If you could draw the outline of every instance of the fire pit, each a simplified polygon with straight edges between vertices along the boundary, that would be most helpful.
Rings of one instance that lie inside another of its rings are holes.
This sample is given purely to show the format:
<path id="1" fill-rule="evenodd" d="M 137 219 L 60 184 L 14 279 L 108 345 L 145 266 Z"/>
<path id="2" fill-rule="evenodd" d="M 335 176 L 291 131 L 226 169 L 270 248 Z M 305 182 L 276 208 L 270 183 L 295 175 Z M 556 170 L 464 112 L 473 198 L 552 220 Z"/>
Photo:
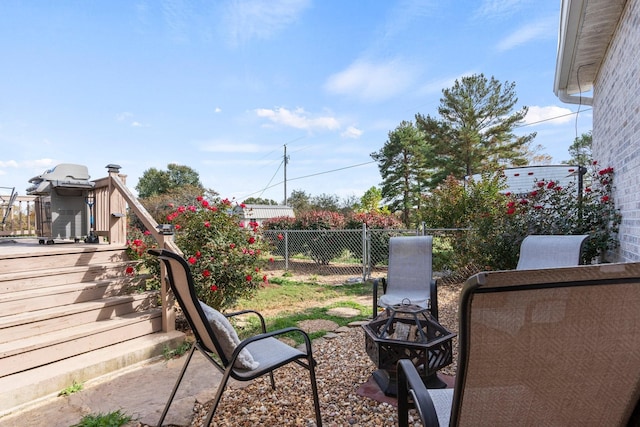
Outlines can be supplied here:
<path id="1" fill-rule="evenodd" d="M 393 396 L 397 395 L 396 363 L 401 359 L 410 359 L 416 367 L 427 387 L 432 388 L 443 388 L 447 385 L 436 377 L 437 371 L 451 364 L 453 355 L 452 350 L 452 339 L 455 335 L 442 326 L 432 316 L 429 309 L 410 304 L 399 304 L 390 307 L 367 324 L 363 325 L 365 333 L 365 342 L 367 354 L 378 368 L 372 375 L 385 395 Z"/>

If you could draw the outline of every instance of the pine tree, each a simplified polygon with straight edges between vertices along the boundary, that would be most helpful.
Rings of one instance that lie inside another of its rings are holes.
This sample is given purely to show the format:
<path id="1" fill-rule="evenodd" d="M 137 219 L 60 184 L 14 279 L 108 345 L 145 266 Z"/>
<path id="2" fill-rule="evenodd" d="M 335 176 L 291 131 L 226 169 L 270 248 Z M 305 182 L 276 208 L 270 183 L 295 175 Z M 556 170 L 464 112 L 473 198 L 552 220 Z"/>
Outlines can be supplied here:
<path id="1" fill-rule="evenodd" d="M 428 144 L 432 146 L 434 151 L 429 164 L 433 171 L 430 187 L 434 187 L 450 175 L 458 179 L 487 171 L 494 171 L 501 167 L 522 166 L 527 164 L 526 153 L 530 141 L 535 137 L 535 133 L 517 137 L 512 131 L 524 118 L 529 108 L 524 107 L 518 111 L 513 111 L 518 99 L 515 93 L 515 83 L 501 83 L 493 77 L 489 80 L 482 74 L 465 77 L 456 80 L 453 87 L 444 90 L 438 110 L 439 119 L 430 116 L 416 115 L 416 126 L 424 135 Z"/>
<path id="2" fill-rule="evenodd" d="M 408 227 L 412 225 L 412 212 L 419 208 L 422 193 L 426 188 L 429 177 L 429 170 L 427 166 L 427 159 L 429 155 L 429 148 L 422 133 L 418 130 L 412 122 L 403 121 L 395 130 L 389 132 L 387 141 L 380 151 L 372 153 L 371 157 L 377 162 L 383 180 L 381 188 L 382 197 L 389 205 L 391 212 L 401 211 L 403 224 Z"/>

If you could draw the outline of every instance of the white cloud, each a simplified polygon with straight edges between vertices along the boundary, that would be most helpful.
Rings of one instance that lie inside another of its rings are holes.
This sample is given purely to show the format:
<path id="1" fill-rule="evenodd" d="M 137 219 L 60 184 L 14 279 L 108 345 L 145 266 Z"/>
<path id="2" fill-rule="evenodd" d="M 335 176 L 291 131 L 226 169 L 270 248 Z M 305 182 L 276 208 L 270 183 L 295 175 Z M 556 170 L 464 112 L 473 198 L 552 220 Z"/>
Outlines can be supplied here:
<path id="1" fill-rule="evenodd" d="M 363 133 L 363 131 L 353 126 L 349 126 L 341 135 L 342 137 L 347 138 L 356 139 L 360 137 Z"/>
<path id="2" fill-rule="evenodd" d="M 18 164 L 19 163 L 14 160 L 11 160 L 7 161 L 0 161 L 0 167 L 5 168 L 15 168 L 19 167 Z"/>
<path id="3" fill-rule="evenodd" d="M 268 39 L 288 25 L 296 21 L 301 13 L 311 5 L 311 0 L 246 0 L 244 1 L 229 1 L 222 22 L 227 28 L 230 44 L 234 46 L 252 39 Z"/>
<path id="4" fill-rule="evenodd" d="M 223 110 L 219 107 L 216 107 L 214 111 L 215 113 L 219 113 Z"/>
<path id="5" fill-rule="evenodd" d="M 401 59 L 396 59 L 383 63 L 374 63 L 369 61 L 359 60 L 352 64 L 345 70 L 330 76 L 325 85 L 325 89 L 331 93 L 352 96 L 368 101 L 379 101 L 391 98 L 405 91 L 413 82 L 417 75 L 417 71 L 413 65 Z"/>
<path id="6" fill-rule="evenodd" d="M 162 0 L 162 13 L 169 28 L 172 40 L 178 42 L 183 42 L 188 40 L 188 30 L 191 23 L 191 17 L 192 13 L 189 4 L 191 3 L 181 0 Z"/>
<path id="7" fill-rule="evenodd" d="M 547 106 L 543 107 L 537 106 L 531 106 L 524 120 L 526 124 L 535 124 L 543 121 L 552 124 L 563 124 L 569 122 L 574 119 L 571 109 L 555 106 Z"/>
<path id="8" fill-rule="evenodd" d="M 523 26 L 500 41 L 497 46 L 498 51 L 503 52 L 517 47 L 533 40 L 543 38 L 556 37 L 557 17 L 549 17 Z"/>
<path id="9" fill-rule="evenodd" d="M 525 5 L 532 0 L 483 0 L 480 6 L 476 11 L 474 15 L 478 19 L 501 18 L 510 16 L 517 12 Z"/>
<path id="10" fill-rule="evenodd" d="M 340 122 L 335 118 L 330 116 L 312 117 L 303 108 L 298 108 L 292 111 L 281 107 L 274 109 L 255 109 L 257 116 L 269 119 L 271 122 L 299 129 L 310 130 L 335 130 L 340 128 Z"/>

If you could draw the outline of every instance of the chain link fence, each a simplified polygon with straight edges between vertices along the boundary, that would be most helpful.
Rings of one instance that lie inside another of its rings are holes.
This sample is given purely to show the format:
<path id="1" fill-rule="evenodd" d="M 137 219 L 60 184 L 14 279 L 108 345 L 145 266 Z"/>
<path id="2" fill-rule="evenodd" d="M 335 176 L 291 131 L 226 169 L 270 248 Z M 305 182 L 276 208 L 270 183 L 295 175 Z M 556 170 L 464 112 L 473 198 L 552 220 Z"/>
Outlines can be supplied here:
<path id="1" fill-rule="evenodd" d="M 386 276 L 390 237 L 401 236 L 430 235 L 434 236 L 434 245 L 438 245 L 438 239 L 446 239 L 454 233 L 458 233 L 465 230 L 453 229 L 417 229 L 413 230 L 367 229 L 364 225 L 362 229 L 338 230 L 264 230 L 263 235 L 270 244 L 273 261 L 270 265 L 270 269 L 288 271 L 293 273 L 323 276 L 345 276 L 352 280 L 360 280 L 364 281 L 377 277 Z"/>

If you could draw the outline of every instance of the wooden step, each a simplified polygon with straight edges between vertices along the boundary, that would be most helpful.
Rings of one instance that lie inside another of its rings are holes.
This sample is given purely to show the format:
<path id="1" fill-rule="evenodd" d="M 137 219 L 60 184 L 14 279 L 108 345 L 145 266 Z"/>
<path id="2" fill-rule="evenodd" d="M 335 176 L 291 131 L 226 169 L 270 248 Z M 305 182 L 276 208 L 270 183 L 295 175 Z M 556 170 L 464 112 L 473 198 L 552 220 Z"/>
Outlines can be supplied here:
<path id="1" fill-rule="evenodd" d="M 8 316 L 27 312 L 31 312 L 43 309 L 88 301 L 121 294 L 129 288 L 132 279 L 125 278 L 110 280 L 85 282 L 58 286 L 24 290 L 15 292 L 0 294 L 0 316 Z"/>
<path id="2" fill-rule="evenodd" d="M 115 263 L 94 264 L 87 266 L 62 267 L 53 269 L 25 271 L 4 274 L 0 275 L 0 294 L 61 285 L 66 285 L 74 283 L 96 281 L 126 277 L 126 268 L 131 265 L 129 262 L 113 262 Z"/>
<path id="3" fill-rule="evenodd" d="M 95 263 L 120 262 L 128 260 L 125 246 L 115 245 L 55 245 L 48 247 L 35 246 L 18 247 L 14 253 L 0 253 L 0 272 L 16 272 L 34 270 L 95 264 Z M 10 248 L 4 247 L 5 251 Z"/>
<path id="4" fill-rule="evenodd" d="M 37 406 L 39 402 L 55 397 L 62 390 L 76 382 L 81 383 L 107 375 L 112 375 L 123 369 L 161 357 L 165 348 L 175 348 L 185 340 L 185 336 L 182 332 L 175 331 L 167 333 L 157 333 L 140 337 L 86 353 L 81 354 L 30 370 L 6 376 L 0 378 L 0 417 L 20 410 L 26 407 Z M 3 425 L 1 417 L 0 425 Z"/>
<path id="5" fill-rule="evenodd" d="M 0 317 L 0 343 L 24 338 L 68 328 L 81 324 L 102 321 L 115 316 L 121 316 L 128 313 L 143 311 L 156 306 L 158 291 L 149 291 L 143 293 L 132 295 L 109 297 L 84 302 L 52 307 Z"/>
<path id="6" fill-rule="evenodd" d="M 77 326 L 61 330 L 0 344 L 0 377 L 31 369 L 80 354 L 153 333 L 161 330 L 161 314 L 159 308 L 141 313 L 131 313 L 120 317 Z"/>

